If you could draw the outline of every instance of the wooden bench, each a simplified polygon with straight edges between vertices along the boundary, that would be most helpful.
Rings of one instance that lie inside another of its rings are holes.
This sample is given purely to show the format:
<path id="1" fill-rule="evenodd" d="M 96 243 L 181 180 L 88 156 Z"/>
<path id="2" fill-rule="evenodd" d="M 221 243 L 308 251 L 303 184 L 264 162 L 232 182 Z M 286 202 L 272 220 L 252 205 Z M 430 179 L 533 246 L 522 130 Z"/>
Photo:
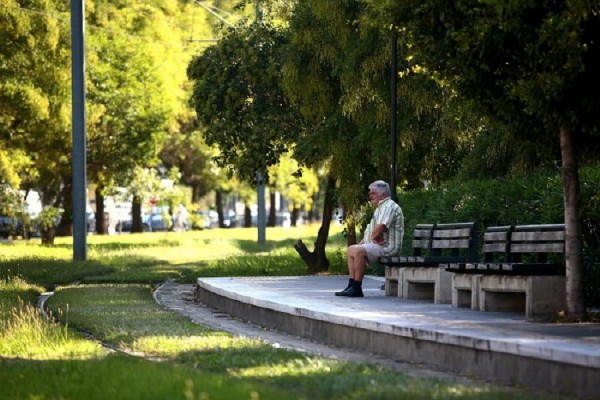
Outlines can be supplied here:
<path id="1" fill-rule="evenodd" d="M 508 225 L 505 226 L 498 226 L 488 227 L 483 235 L 483 244 L 482 248 L 483 256 L 483 262 L 473 263 L 450 263 L 445 265 L 445 270 L 453 273 L 452 278 L 452 305 L 456 308 L 468 307 L 479 310 L 479 278 L 474 274 L 481 274 L 485 272 L 495 270 L 496 266 L 509 261 L 511 233 L 514 227 Z"/>
<path id="2" fill-rule="evenodd" d="M 431 238 L 433 234 L 434 224 L 417 224 L 414 228 L 412 238 L 412 256 L 400 256 L 380 257 L 378 261 L 385 266 L 385 295 L 392 296 L 402 297 L 402 280 L 400 276 L 401 271 L 398 267 L 402 265 L 401 263 L 410 262 L 418 262 L 423 261 L 423 256 L 430 251 Z"/>
<path id="3" fill-rule="evenodd" d="M 452 275 L 439 266 L 448 263 L 456 263 L 467 262 L 476 260 L 477 250 L 477 235 L 476 222 L 466 223 L 420 224 L 414 227 L 412 244 L 413 256 L 405 256 L 381 257 L 378 261 L 385 266 L 385 282 L 386 295 L 412 299 L 433 299 L 434 303 L 451 303 L 452 296 L 451 285 L 451 279 Z"/>
<path id="4" fill-rule="evenodd" d="M 455 273 L 452 280 L 453 305 L 457 307 L 465 306 L 468 302 L 465 293 L 470 291 L 471 308 L 483 311 L 525 311 L 526 318 L 537 318 L 563 310 L 565 305 L 564 224 L 544 224 L 540 225 L 520 225 L 508 230 L 504 227 L 488 228 L 489 236 L 484 236 L 484 254 L 489 258 L 477 263 L 466 263 L 462 266 L 449 264 L 445 270 Z M 492 259 L 493 254 L 501 259 Z"/>

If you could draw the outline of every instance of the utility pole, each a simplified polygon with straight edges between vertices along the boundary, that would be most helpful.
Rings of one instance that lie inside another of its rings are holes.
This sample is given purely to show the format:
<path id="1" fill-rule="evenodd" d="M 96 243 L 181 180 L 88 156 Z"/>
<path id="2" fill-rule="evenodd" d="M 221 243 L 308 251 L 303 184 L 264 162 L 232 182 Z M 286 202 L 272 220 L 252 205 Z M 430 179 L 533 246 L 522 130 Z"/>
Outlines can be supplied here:
<path id="1" fill-rule="evenodd" d="M 85 71 L 84 50 L 85 46 L 84 29 L 84 0 L 71 0 L 71 20 L 72 84 L 72 163 L 73 231 L 73 257 L 75 261 L 87 260 L 87 227 L 86 208 L 87 198 L 86 152 L 85 107 Z"/>
<path id="2" fill-rule="evenodd" d="M 391 197 L 393 201 L 397 201 L 397 80 L 398 76 L 397 67 L 397 33 L 395 27 L 392 25 L 391 46 L 391 108 L 390 106 L 391 114 L 391 119 L 390 123 L 391 129 L 391 178 L 390 183 Z"/>
<path id="3" fill-rule="evenodd" d="M 257 171 L 256 175 L 257 181 L 257 220 L 258 240 L 258 244 L 262 245 L 266 243 L 266 217 L 265 196 L 265 192 L 264 171 Z M 262 20 L 262 14 L 260 8 L 260 1 L 256 0 L 256 5 L 255 10 L 257 23 Z M 261 139 L 261 148 L 263 144 L 262 134 L 260 135 Z"/>
<path id="4" fill-rule="evenodd" d="M 257 22 L 261 22 L 262 20 L 262 12 L 260 6 L 260 0 L 256 0 L 255 9 L 255 17 Z"/>

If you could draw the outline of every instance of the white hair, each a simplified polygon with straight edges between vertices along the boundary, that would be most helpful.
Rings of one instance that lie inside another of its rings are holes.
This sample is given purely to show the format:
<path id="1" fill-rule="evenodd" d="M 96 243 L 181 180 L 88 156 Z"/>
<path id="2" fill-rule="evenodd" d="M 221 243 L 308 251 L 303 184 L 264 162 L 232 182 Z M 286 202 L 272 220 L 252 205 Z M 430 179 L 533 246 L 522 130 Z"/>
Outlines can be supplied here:
<path id="1" fill-rule="evenodd" d="M 375 189 L 379 194 L 383 194 L 387 196 L 391 196 L 391 193 L 389 185 L 385 181 L 381 180 L 377 180 L 369 185 L 368 187 L 371 191 L 371 189 Z"/>

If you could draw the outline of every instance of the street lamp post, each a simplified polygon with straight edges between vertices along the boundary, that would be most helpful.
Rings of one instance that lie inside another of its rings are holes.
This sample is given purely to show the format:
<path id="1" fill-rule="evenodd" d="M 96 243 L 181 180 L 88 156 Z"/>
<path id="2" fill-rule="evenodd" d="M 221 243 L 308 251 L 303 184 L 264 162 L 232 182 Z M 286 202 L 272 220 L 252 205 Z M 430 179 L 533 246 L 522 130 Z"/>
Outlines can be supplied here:
<path id="1" fill-rule="evenodd" d="M 397 71 L 397 33 L 393 25 L 392 27 L 391 42 L 391 83 L 390 81 L 391 89 L 391 119 L 390 123 L 391 129 L 391 177 L 390 182 L 391 196 L 394 201 L 397 201 L 397 193 L 396 195 L 397 187 L 397 80 L 398 76 Z"/>
<path id="2" fill-rule="evenodd" d="M 72 136 L 73 140 L 72 155 L 73 238 L 73 260 L 87 260 L 87 227 L 86 208 L 87 198 L 86 153 L 85 106 L 85 72 L 84 49 L 85 45 L 84 32 L 84 0 L 72 0 L 71 5 L 72 75 Z"/>

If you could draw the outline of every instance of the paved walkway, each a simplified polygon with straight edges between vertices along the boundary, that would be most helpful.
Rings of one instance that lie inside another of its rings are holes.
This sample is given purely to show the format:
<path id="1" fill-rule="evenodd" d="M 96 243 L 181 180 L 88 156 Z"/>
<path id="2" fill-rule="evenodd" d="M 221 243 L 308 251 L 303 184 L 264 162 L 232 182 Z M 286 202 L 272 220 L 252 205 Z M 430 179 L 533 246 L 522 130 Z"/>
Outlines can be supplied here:
<path id="1" fill-rule="evenodd" d="M 154 295 L 157 302 L 166 308 L 185 316 L 194 322 L 215 329 L 243 337 L 260 339 L 278 348 L 283 348 L 314 355 L 319 355 L 334 359 L 375 364 L 383 366 L 411 376 L 423 378 L 438 378 L 467 384 L 471 383 L 481 385 L 481 381 L 474 381 L 454 373 L 432 369 L 422 364 L 406 363 L 386 357 L 364 352 L 358 352 L 353 349 L 342 348 L 317 342 L 278 330 L 269 329 L 255 324 L 249 321 L 236 318 L 199 302 L 195 298 L 195 284 L 181 284 L 174 281 L 170 281 L 162 285 L 155 291 Z"/>
<path id="2" fill-rule="evenodd" d="M 174 281 L 169 281 L 157 288 L 154 294 L 155 300 L 164 307 L 180 314 L 201 325 L 243 337 L 259 339 L 276 347 L 341 360 L 366 363 L 379 365 L 405 374 L 409 376 L 421 378 L 437 378 L 468 385 L 475 385 L 480 386 L 493 383 L 484 383 L 479 379 L 475 379 L 455 373 L 432 368 L 424 364 L 412 362 L 408 363 L 389 357 L 342 347 L 324 344 L 279 330 L 269 329 L 255 324 L 249 321 L 236 318 L 199 302 L 195 298 L 195 284 L 181 284 Z"/>
<path id="3" fill-rule="evenodd" d="M 208 278 L 198 280 L 216 292 L 228 293 L 232 298 L 258 305 L 290 312 L 312 311 L 316 317 L 345 323 L 345 316 L 360 320 L 359 327 L 368 327 L 375 324 L 380 330 L 382 324 L 400 327 L 404 329 L 421 330 L 462 334 L 483 339 L 496 339 L 509 346 L 513 344 L 527 345 L 539 348 L 542 354 L 552 350 L 558 352 L 566 350 L 574 357 L 583 357 L 578 362 L 584 365 L 592 364 L 600 369 L 600 324 L 589 323 L 569 324 L 527 322 L 522 313 L 492 312 L 483 312 L 462 308 L 455 308 L 447 304 L 434 304 L 428 301 L 403 299 L 386 296 L 380 287 L 384 279 L 367 277 L 363 286 L 365 298 L 350 298 L 333 296 L 335 291 L 343 289 L 347 283 L 347 279 L 340 276 L 304 276 L 300 277 L 232 278 Z"/>
<path id="4" fill-rule="evenodd" d="M 527 384 L 552 390 L 581 391 L 585 394 L 600 395 L 600 328 L 600 324 L 563 324 L 527 322 L 521 313 L 480 312 L 468 309 L 458 309 L 425 301 L 386 297 L 381 289 L 382 279 L 368 277 L 363 284 L 364 298 L 335 297 L 332 293 L 345 287 L 347 280 L 344 276 L 304 276 L 300 277 L 253 278 L 204 278 L 197 280 L 205 302 L 259 324 L 287 330 L 296 335 L 307 336 L 318 342 L 364 347 L 360 349 L 382 354 L 389 352 L 391 358 L 436 365 L 457 372 L 481 372 L 484 378 L 497 377 L 509 383 Z"/>

